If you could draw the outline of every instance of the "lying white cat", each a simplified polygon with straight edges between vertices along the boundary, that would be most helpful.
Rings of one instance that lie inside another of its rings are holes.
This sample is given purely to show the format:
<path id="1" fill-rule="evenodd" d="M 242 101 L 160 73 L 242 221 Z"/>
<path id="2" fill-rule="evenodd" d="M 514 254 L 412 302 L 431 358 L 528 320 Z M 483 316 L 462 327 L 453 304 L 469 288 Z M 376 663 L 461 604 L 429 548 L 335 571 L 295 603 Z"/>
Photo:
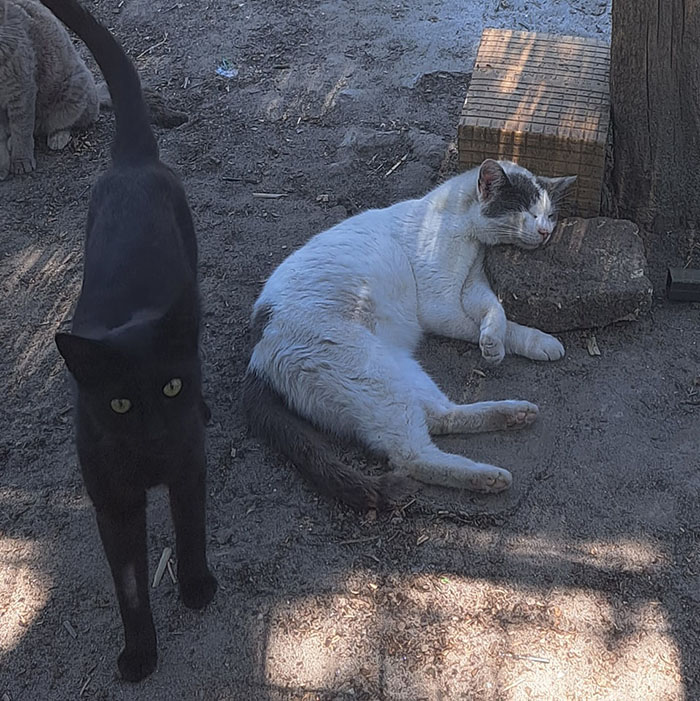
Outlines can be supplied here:
<path id="1" fill-rule="evenodd" d="M 541 179 L 511 162 L 486 160 L 480 167 L 454 177 L 420 199 L 401 202 L 388 208 L 363 212 L 318 235 L 284 261 L 271 275 L 254 307 L 253 322 L 259 333 L 244 382 L 243 402 L 252 428 L 294 463 L 298 470 L 319 490 L 360 509 L 390 504 L 402 488 L 400 474 L 427 483 L 493 493 L 507 488 L 513 479 L 507 470 L 441 451 L 431 440 L 430 434 L 467 433 L 524 427 L 534 421 L 539 408 L 530 402 L 510 400 L 457 405 L 448 399 L 412 356 L 424 331 L 479 343 L 484 359 L 498 364 L 507 352 L 538 360 L 557 360 L 565 355 L 561 342 L 546 333 L 507 321 L 502 307 L 489 286 L 483 268 L 485 246 L 504 242 L 533 249 L 547 242 L 556 224 L 556 202 L 575 178 Z M 336 459 L 330 435 L 357 439 L 370 450 L 385 456 L 396 471 L 378 478 L 359 473 Z"/>

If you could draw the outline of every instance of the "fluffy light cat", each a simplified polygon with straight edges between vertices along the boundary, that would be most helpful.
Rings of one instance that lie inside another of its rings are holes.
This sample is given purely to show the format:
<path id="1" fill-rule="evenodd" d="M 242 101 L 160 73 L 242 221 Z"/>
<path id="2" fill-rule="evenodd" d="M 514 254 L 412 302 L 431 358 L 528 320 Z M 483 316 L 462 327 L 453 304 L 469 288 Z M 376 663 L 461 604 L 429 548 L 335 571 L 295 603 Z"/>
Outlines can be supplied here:
<path id="1" fill-rule="evenodd" d="M 403 488 L 401 474 L 426 483 L 493 493 L 507 488 L 513 479 L 507 470 L 441 451 L 431 440 L 431 434 L 465 433 L 520 428 L 533 422 L 539 409 L 532 402 L 509 400 L 458 405 L 449 400 L 412 356 L 424 332 L 477 342 L 486 361 L 499 363 L 507 352 L 538 360 L 558 360 L 565 354 L 562 344 L 551 335 L 506 320 L 503 308 L 489 286 L 483 268 L 485 245 L 508 243 L 533 249 L 547 242 L 556 224 L 556 202 L 575 178 L 540 178 L 511 162 L 486 160 L 477 168 L 454 177 L 420 199 L 401 202 L 388 208 L 363 212 L 312 238 L 274 271 L 254 306 L 253 321 L 258 336 L 244 381 L 243 403 L 252 428 L 292 461 L 300 472 L 318 489 L 357 508 L 382 507 L 392 502 Z M 358 473 L 336 459 L 328 434 L 357 440 L 370 450 L 386 457 L 395 470 L 379 478 Z"/>
<path id="2" fill-rule="evenodd" d="M 0 179 L 5 179 L 10 172 L 17 174 L 30 172 L 35 169 L 34 134 L 46 135 L 48 147 L 55 150 L 64 148 L 70 140 L 70 127 L 85 127 L 96 119 L 99 111 L 98 97 L 93 77 L 73 46 L 66 31 L 50 11 L 34 0 L 0 0 Z"/>

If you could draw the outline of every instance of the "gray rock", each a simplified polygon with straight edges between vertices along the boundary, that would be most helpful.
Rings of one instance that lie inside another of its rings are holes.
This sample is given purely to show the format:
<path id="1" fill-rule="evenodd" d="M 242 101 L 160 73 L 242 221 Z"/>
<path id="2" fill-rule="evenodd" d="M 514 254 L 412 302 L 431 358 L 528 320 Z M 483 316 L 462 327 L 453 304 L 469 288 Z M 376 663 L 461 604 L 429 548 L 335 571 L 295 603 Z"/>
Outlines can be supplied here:
<path id="1" fill-rule="evenodd" d="M 445 157 L 447 146 L 446 141 L 442 136 L 410 128 L 408 136 L 413 156 L 433 169 L 437 169 L 440 165 Z"/>
<path id="2" fill-rule="evenodd" d="M 599 327 L 618 321 L 635 319 L 651 306 L 652 286 L 646 274 L 647 264 L 637 226 L 633 222 L 599 217 L 591 219 L 572 218 L 563 221 L 547 246 L 530 252 L 513 246 L 497 246 L 488 250 L 486 258 L 486 270 L 494 290 L 501 300 L 509 319 L 550 332 Z"/>
<path id="3" fill-rule="evenodd" d="M 355 127 L 353 126 L 347 130 L 343 139 L 339 145 L 339 149 L 351 149 L 359 154 L 364 154 L 373 152 L 379 150 L 393 147 L 403 140 L 403 135 L 401 131 L 397 130 L 380 131 L 372 128 Z"/>

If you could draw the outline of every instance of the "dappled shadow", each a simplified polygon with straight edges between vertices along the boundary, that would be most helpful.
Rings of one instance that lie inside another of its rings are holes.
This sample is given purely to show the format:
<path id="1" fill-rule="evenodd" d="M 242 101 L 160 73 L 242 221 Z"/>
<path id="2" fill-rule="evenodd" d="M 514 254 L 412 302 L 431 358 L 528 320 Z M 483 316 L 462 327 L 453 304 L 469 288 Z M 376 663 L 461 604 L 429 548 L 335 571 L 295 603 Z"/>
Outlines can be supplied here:
<path id="1" fill-rule="evenodd" d="M 137 687 L 117 681 L 115 659 L 121 644 L 121 627 L 91 508 L 82 490 L 72 440 L 70 397 L 52 335 L 78 292 L 86 191 L 107 152 L 93 153 L 87 161 L 43 154 L 36 175 L 3 183 L 3 209 L 12 230 L 1 240 L 3 349 L 0 520 L 0 693 L 12 699 L 253 699 L 257 701 L 355 699 L 669 698 L 690 700 L 700 696 L 700 596 L 698 539 L 697 410 L 689 393 L 697 370 L 697 309 L 656 305 L 653 318 L 596 332 L 603 356 L 590 357 L 576 332 L 565 336 L 568 358 L 553 366 L 508 358 L 500 368 L 485 368 L 475 347 L 459 342 L 430 339 L 420 358 L 450 395 L 460 400 L 520 397 L 538 402 L 542 413 L 530 431 L 450 440 L 448 449 L 511 468 L 516 482 L 512 493 L 495 499 L 430 494 L 394 514 L 366 519 L 314 497 L 288 465 L 246 435 L 237 405 L 238 382 L 246 360 L 246 316 L 263 279 L 289 251 L 339 216 L 314 199 L 333 184 L 324 150 L 339 134 L 308 123 L 312 145 L 289 160 L 307 160 L 303 187 L 278 201 L 256 201 L 241 182 L 220 184 L 203 164 L 186 182 L 199 227 L 207 326 L 204 332 L 206 389 L 215 417 L 209 433 L 210 560 L 222 586 L 211 605 L 201 614 L 185 610 L 168 574 L 152 592 L 160 654 L 159 671 Z M 268 101 L 270 119 L 291 123 L 288 131 L 250 134 L 251 147 L 235 151 L 237 174 L 271 169 L 260 147 L 265 138 L 297 139 L 295 119 L 283 120 L 285 105 L 309 118 L 337 105 L 347 67 L 339 61 L 309 76 L 315 83 L 288 85 L 282 72 L 265 87 L 264 98 L 292 89 L 288 103 Z M 152 572 L 165 546 L 174 545 L 164 493 L 155 491 L 149 509 L 149 560 Z M 388 204 L 401 187 L 385 174 L 399 160 L 394 153 L 380 171 L 371 204 Z M 210 138 L 234 150 L 226 122 L 216 123 Z M 242 107 L 251 124 L 259 117 L 262 98 Z M 404 192 L 430 188 L 428 177 L 403 184 Z M 290 183 L 272 176 L 258 190 Z M 225 235 L 209 223 L 226 215 Z M 205 95 L 206 106 L 219 105 L 219 92 Z M 187 146 L 206 161 L 196 141 Z M 181 131 L 165 143 L 186 140 Z"/>

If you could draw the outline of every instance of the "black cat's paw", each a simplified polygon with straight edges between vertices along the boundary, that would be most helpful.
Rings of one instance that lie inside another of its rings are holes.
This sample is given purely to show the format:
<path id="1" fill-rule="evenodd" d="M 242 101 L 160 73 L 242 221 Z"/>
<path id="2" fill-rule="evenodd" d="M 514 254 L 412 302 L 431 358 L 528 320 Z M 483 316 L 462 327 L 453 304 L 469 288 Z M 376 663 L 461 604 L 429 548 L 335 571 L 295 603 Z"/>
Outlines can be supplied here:
<path id="1" fill-rule="evenodd" d="M 191 579 L 183 578 L 180 574 L 179 585 L 181 598 L 185 606 L 192 609 L 202 609 L 213 599 L 218 587 L 218 583 L 215 577 L 211 573 L 207 572 L 206 576 Z"/>
<path id="2" fill-rule="evenodd" d="M 156 669 L 157 661 L 157 652 L 154 646 L 153 650 L 146 651 L 142 650 L 133 651 L 125 649 L 121 652 L 118 658 L 118 666 L 121 676 L 125 681 L 134 682 L 140 681 L 151 674 Z"/>

